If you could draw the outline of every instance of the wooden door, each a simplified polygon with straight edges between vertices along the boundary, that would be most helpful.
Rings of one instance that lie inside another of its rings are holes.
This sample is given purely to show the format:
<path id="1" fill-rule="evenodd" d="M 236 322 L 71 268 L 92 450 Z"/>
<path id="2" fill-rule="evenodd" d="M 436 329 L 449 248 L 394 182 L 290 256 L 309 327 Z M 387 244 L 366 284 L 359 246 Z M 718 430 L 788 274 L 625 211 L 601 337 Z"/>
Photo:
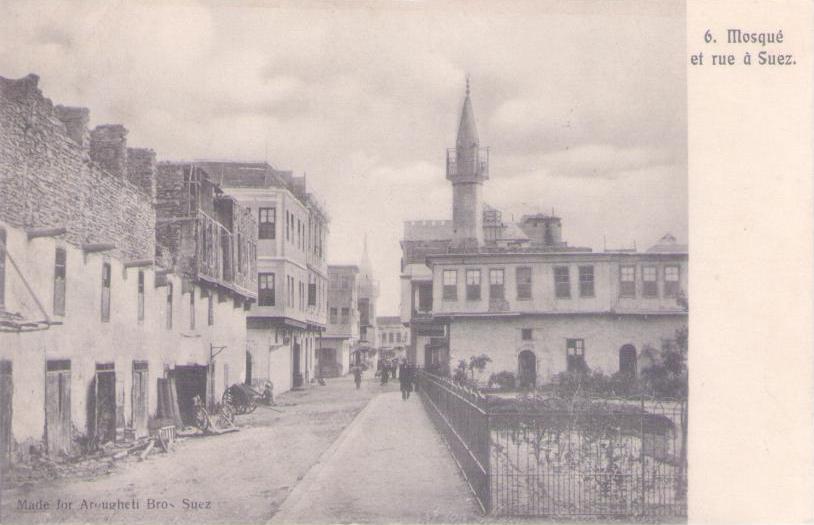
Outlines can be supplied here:
<path id="1" fill-rule="evenodd" d="M 71 450 L 72 440 L 71 415 L 71 372 L 69 360 L 56 360 L 46 362 L 46 437 L 48 454 L 53 457 L 69 454 Z"/>
<path id="2" fill-rule="evenodd" d="M 148 436 L 148 366 L 146 362 L 133 361 L 132 392 L 131 398 L 132 402 L 132 423 L 136 437 Z"/>
<path id="3" fill-rule="evenodd" d="M 293 375 L 292 382 L 294 387 L 298 387 L 302 385 L 303 381 L 303 377 L 300 371 L 300 346 L 298 343 L 294 343 L 293 348 Z"/>
<path id="4" fill-rule="evenodd" d="M 113 365 L 97 365 L 95 388 L 95 435 L 98 445 L 102 445 L 108 442 L 115 442 L 116 434 L 116 383 L 115 372 L 107 368 Z"/>
<path id="5" fill-rule="evenodd" d="M 4 468 L 9 464 L 11 456 L 11 436 L 13 383 L 12 382 L 12 365 L 11 361 L 5 360 L 0 360 L 0 468 Z"/>

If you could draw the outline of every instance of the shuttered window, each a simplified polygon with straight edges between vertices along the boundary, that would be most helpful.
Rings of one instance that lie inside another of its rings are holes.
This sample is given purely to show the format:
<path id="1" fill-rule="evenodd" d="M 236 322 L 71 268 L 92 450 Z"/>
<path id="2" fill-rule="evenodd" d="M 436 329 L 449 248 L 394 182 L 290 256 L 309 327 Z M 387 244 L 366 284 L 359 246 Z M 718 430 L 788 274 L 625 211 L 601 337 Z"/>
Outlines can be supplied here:
<path id="1" fill-rule="evenodd" d="M 102 270 L 102 283 L 101 306 L 101 322 L 109 322 L 110 318 L 110 305 L 111 271 L 111 267 L 109 263 L 103 263 Z"/>
<path id="2" fill-rule="evenodd" d="M 53 309 L 54 315 L 64 316 L 66 309 L 66 249 L 57 247 L 55 251 L 54 291 L 53 302 Z"/>
<path id="3" fill-rule="evenodd" d="M 516 270 L 516 277 L 517 299 L 532 299 L 532 267 L 518 267 Z"/>
<path id="4" fill-rule="evenodd" d="M 636 271 L 635 265 L 620 266 L 620 297 L 635 297 L 635 291 L 636 285 L 635 281 Z"/>
<path id="5" fill-rule="evenodd" d="M 571 298 L 570 283 L 570 276 L 569 267 L 565 266 L 558 266 L 554 268 L 555 296 L 558 298 Z"/>

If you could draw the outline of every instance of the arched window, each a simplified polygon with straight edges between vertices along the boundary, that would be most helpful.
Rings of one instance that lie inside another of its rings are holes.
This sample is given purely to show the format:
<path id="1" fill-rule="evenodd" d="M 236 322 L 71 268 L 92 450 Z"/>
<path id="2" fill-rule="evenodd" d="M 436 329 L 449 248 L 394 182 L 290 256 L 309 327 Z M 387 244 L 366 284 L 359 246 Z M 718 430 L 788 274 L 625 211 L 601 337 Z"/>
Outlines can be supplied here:
<path id="1" fill-rule="evenodd" d="M 536 385 L 536 356 L 531 350 L 523 350 L 518 356 L 518 384 L 520 388 L 534 388 Z"/>
<path id="2" fill-rule="evenodd" d="M 626 344 L 619 349 L 619 372 L 631 376 L 635 376 L 637 372 L 637 359 L 636 348 L 630 344 Z"/>

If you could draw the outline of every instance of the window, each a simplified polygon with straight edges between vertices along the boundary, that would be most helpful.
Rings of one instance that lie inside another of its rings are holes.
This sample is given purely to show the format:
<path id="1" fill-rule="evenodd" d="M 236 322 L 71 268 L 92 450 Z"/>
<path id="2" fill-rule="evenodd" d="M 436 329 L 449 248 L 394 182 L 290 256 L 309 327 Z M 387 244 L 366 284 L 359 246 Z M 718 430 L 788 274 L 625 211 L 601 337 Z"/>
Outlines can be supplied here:
<path id="1" fill-rule="evenodd" d="M 432 284 L 420 284 L 417 289 L 418 293 L 418 310 L 421 312 L 431 312 L 433 305 L 433 289 Z"/>
<path id="2" fill-rule="evenodd" d="M 532 271 L 531 267 L 518 267 L 516 270 L 516 277 L 517 299 L 532 299 Z"/>
<path id="3" fill-rule="evenodd" d="M 102 268 L 102 283 L 101 306 L 101 322 L 109 322 L 110 318 L 110 298 L 111 276 L 111 267 L 109 263 L 103 263 Z"/>
<path id="4" fill-rule="evenodd" d="M 173 285 L 171 282 L 167 284 L 166 311 L 166 316 L 165 323 L 166 329 L 171 330 L 173 322 Z"/>
<path id="5" fill-rule="evenodd" d="M 529 341 L 533 340 L 533 330 L 530 328 L 525 328 L 521 329 L 521 339 L 524 341 Z"/>
<path id="6" fill-rule="evenodd" d="M 276 208 L 270 207 L 272 208 L 259 208 L 259 222 L 258 239 L 276 239 Z"/>
<path id="7" fill-rule="evenodd" d="M 308 294 L 308 306 L 317 306 L 317 289 L 316 278 L 314 274 L 309 275 Z"/>
<path id="8" fill-rule="evenodd" d="M 144 272 L 139 270 L 138 274 L 137 295 L 138 299 L 137 304 L 137 321 L 144 321 L 144 303 L 145 299 L 144 292 Z"/>
<path id="9" fill-rule="evenodd" d="M 642 291 L 642 295 L 646 297 L 655 297 L 658 295 L 657 268 L 654 266 L 644 266 L 642 269 L 642 282 L 643 286 Z"/>
<path id="10" fill-rule="evenodd" d="M 336 324 L 337 322 L 337 308 L 331 306 L 330 311 L 330 323 L 332 324 Z"/>
<path id="11" fill-rule="evenodd" d="M 350 311 L 348 307 L 343 307 L 341 310 L 341 323 L 344 324 L 348 324 L 350 321 Z"/>
<path id="12" fill-rule="evenodd" d="M 585 359 L 584 339 L 567 339 L 567 372 L 587 372 L 587 365 Z"/>
<path id="13" fill-rule="evenodd" d="M 680 267 L 677 265 L 669 265 L 664 267 L 664 295 L 670 297 L 674 297 L 678 295 L 680 286 Z"/>
<path id="14" fill-rule="evenodd" d="M 504 299 L 505 295 L 504 290 L 504 269 L 489 269 L 489 276 L 490 288 L 489 295 L 490 299 Z"/>
<path id="15" fill-rule="evenodd" d="M 457 300 L 457 270 L 443 270 L 443 300 Z"/>
<path id="16" fill-rule="evenodd" d="M 396 334 L 396 342 L 401 343 L 402 341 L 402 334 L 403 333 L 399 332 L 397 333 Z"/>
<path id="17" fill-rule="evenodd" d="M 580 297 L 592 297 L 595 295 L 594 280 L 594 266 L 579 266 L 579 281 Z"/>
<path id="18" fill-rule="evenodd" d="M 208 301 L 208 325 L 213 327 L 214 323 L 214 292 L 209 291 L 207 295 Z"/>
<path id="19" fill-rule="evenodd" d="M 276 298 L 275 295 L 275 273 L 258 273 L 258 306 L 274 306 Z"/>
<path id="20" fill-rule="evenodd" d="M 620 266 L 620 297 L 635 297 L 635 266 L 629 265 Z"/>
<path id="21" fill-rule="evenodd" d="M 554 268 L 555 294 L 556 298 L 571 298 L 570 283 L 570 276 L 569 267 L 565 266 L 558 266 Z"/>
<path id="22" fill-rule="evenodd" d="M 66 304 L 65 300 L 66 288 L 66 249 L 57 247 L 55 253 L 54 293 L 53 300 L 53 309 L 54 315 L 64 316 Z"/>
<path id="23" fill-rule="evenodd" d="M 480 300 L 481 296 L 481 274 L 480 270 L 466 270 L 466 296 L 467 300 Z"/>
<path id="24" fill-rule="evenodd" d="M 392 332 L 390 332 L 388 337 L 388 342 L 392 344 L 394 341 L 394 333 Z"/>
<path id="25" fill-rule="evenodd" d="M 189 293 L 190 297 L 189 299 L 190 321 L 190 330 L 194 330 L 196 326 L 195 297 L 195 288 L 191 288 Z"/>

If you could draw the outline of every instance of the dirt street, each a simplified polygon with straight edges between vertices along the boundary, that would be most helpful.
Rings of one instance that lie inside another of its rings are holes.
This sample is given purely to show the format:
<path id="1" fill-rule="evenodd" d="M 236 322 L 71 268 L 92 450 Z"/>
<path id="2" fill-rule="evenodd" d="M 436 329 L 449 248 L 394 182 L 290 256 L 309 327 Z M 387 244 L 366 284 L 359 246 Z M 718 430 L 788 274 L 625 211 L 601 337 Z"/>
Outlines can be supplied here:
<path id="1" fill-rule="evenodd" d="M 284 393 L 278 399 L 280 413 L 262 406 L 252 414 L 238 417 L 239 432 L 216 436 L 189 439 L 177 444 L 172 454 L 155 453 L 142 463 L 131 461 L 120 464 L 109 474 L 89 479 L 65 479 L 3 491 L 0 506 L 0 523 L 82 522 L 173 523 L 264 523 L 270 519 L 298 482 L 370 400 L 379 393 L 397 390 L 397 383 L 382 387 L 368 374 L 361 390 L 357 391 L 350 376 L 327 381 L 327 387 L 313 386 L 304 391 Z"/>

